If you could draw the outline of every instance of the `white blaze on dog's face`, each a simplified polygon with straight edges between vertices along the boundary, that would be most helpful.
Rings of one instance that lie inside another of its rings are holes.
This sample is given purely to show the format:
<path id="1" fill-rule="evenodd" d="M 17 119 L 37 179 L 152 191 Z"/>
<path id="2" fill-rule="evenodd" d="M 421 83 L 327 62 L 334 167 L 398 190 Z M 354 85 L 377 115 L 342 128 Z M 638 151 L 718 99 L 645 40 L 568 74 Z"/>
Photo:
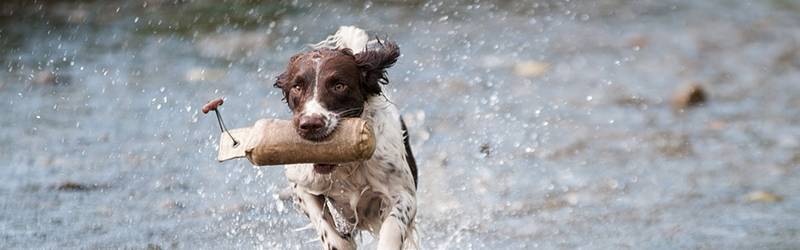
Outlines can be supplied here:
<path id="1" fill-rule="evenodd" d="M 381 93 L 380 82 L 385 81 L 385 69 L 391 66 L 400 54 L 396 44 L 389 42 L 383 49 L 370 50 L 354 55 L 350 49 L 326 49 L 316 50 L 303 54 L 298 54 L 292 57 L 285 72 L 278 77 L 275 86 L 283 90 L 285 100 L 293 113 L 293 121 L 298 134 L 309 140 L 317 140 L 325 138 L 333 132 L 341 118 L 361 116 L 367 98 Z"/>
<path id="2" fill-rule="evenodd" d="M 313 51 L 295 58 L 287 70 L 287 83 L 288 91 L 285 90 L 285 97 L 289 106 L 293 113 L 293 122 L 298 133 L 306 139 L 315 140 L 324 138 L 331 134 L 337 125 L 340 118 L 347 117 L 358 117 L 363 109 L 365 97 L 361 89 L 361 72 L 356 64 L 355 57 L 351 54 L 336 50 L 325 50 L 323 51 Z"/>

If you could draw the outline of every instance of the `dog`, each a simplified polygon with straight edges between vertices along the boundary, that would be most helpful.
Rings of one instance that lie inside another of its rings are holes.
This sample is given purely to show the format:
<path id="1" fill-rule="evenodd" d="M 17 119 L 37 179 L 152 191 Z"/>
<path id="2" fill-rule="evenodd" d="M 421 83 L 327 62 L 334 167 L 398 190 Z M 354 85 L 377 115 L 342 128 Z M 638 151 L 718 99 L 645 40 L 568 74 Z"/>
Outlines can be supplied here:
<path id="1" fill-rule="evenodd" d="M 324 249 L 357 249 L 354 236 L 363 229 L 378 238 L 378 249 L 405 249 L 417 246 L 413 236 L 416 211 L 417 166 L 410 147 L 408 131 L 396 105 L 389 100 L 384 87 L 388 82 L 386 70 L 394 64 L 400 55 L 399 46 L 393 41 L 369 41 L 364 30 L 350 26 L 340 28 L 336 34 L 314 46 L 312 51 L 291 56 L 285 71 L 277 77 L 274 86 L 282 90 L 284 99 L 293 115 L 293 123 L 298 135 L 309 140 L 319 140 L 331 135 L 342 118 L 356 117 L 365 119 L 376 135 L 376 150 L 371 158 L 364 161 L 341 164 L 304 164 L 286 165 L 285 172 L 296 202 L 315 228 Z"/>

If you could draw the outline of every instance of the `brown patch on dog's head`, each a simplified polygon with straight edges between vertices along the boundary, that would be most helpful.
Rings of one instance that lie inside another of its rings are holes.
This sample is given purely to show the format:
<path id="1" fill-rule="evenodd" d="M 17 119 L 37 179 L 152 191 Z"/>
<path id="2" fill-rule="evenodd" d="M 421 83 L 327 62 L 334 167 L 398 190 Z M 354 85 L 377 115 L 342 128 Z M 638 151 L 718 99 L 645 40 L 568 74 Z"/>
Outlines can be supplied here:
<path id="1" fill-rule="evenodd" d="M 382 48 L 367 50 L 354 55 L 350 49 L 321 49 L 295 55 L 291 57 L 285 71 L 277 79 L 274 86 L 281 89 L 287 103 L 293 114 L 293 119 L 296 129 L 300 135 L 307 139 L 320 139 L 329 135 L 337 125 L 340 118 L 360 116 L 369 97 L 382 94 L 380 84 L 389 84 L 386 75 L 386 69 L 392 66 L 400 55 L 398 46 L 393 42 L 386 42 Z"/>

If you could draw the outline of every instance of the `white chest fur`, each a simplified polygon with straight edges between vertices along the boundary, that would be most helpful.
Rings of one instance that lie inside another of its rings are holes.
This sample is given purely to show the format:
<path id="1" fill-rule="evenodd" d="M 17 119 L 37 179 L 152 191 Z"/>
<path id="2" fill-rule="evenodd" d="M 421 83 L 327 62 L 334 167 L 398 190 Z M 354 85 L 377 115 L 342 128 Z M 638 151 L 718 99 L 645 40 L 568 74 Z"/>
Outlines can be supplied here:
<path id="1" fill-rule="evenodd" d="M 376 134 L 376 150 L 371 159 L 361 162 L 341 164 L 330 174 L 323 175 L 315 172 L 312 164 L 287 165 L 285 170 L 289 182 L 296 184 L 310 194 L 328 196 L 328 202 L 333 209 L 332 213 L 339 213 L 351 223 L 361 229 L 366 229 L 377 235 L 380 224 L 392 207 L 387 204 L 394 204 L 402 196 L 409 196 L 413 197 L 416 189 L 413 176 L 406 160 L 406 154 L 402 129 L 397 108 L 383 96 L 373 96 L 367 101 L 362 117 L 369 122 Z"/>

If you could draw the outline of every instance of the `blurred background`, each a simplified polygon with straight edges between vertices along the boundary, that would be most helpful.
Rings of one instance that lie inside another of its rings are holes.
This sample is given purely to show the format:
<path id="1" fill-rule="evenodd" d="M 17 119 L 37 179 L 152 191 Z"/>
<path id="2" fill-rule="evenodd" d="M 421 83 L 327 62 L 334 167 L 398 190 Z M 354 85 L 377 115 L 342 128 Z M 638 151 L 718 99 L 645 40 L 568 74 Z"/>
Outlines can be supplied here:
<path id="1" fill-rule="evenodd" d="M 221 111 L 229 128 L 249 126 L 261 118 L 290 118 L 290 114 L 272 84 L 290 57 L 346 25 L 355 25 L 399 43 L 403 55 L 389 72 L 392 94 L 410 128 L 412 145 L 420 168 L 418 236 L 422 249 L 791 249 L 800 248 L 800 107 L 800 2 L 789 0 L 693 0 L 371 1 L 141 0 L 6 0 L 0 3 L 0 181 L 0 249 L 318 249 L 314 231 L 294 231 L 308 223 L 283 192 L 287 184 L 281 166 L 253 168 L 246 160 L 216 163 L 219 130 L 214 116 L 200 114 L 199 107 L 215 97 L 227 99 Z M 374 248 L 375 241 L 366 232 L 360 237 L 365 249 Z"/>

